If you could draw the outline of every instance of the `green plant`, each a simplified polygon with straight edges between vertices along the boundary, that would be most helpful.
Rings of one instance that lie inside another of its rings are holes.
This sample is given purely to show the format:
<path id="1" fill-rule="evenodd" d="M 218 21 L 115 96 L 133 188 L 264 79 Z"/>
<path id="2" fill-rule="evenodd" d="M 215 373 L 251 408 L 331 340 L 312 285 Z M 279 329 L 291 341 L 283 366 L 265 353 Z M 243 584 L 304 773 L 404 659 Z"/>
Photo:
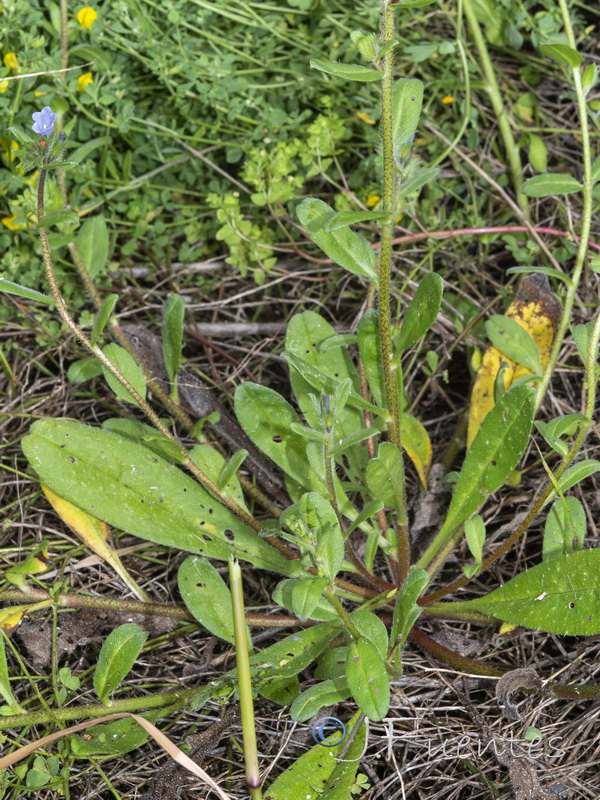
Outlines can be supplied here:
<path id="1" fill-rule="evenodd" d="M 250 657 L 242 664 L 258 694 L 290 704 L 293 718 L 305 722 L 324 705 L 352 697 L 363 715 L 379 721 L 388 713 L 391 680 L 402 672 L 402 652 L 408 637 L 455 667 L 497 677 L 499 670 L 449 651 L 428 637 L 416 624 L 422 615 L 491 624 L 501 620 L 559 634 L 585 635 L 600 632 L 600 590 L 596 576 L 599 549 L 579 550 L 584 533 L 579 509 L 564 492 L 600 467 L 600 461 L 576 461 L 591 426 L 595 406 L 600 318 L 575 334 L 587 378 L 585 413 L 551 422 L 539 432 L 560 461 L 522 523 L 493 554 L 483 559 L 485 529 L 478 514 L 488 497 L 509 481 L 530 441 L 535 414 L 552 377 L 582 273 L 589 234 L 592 191 L 599 176 L 592 171 L 585 96 L 597 75 L 581 71 L 566 4 L 560 4 L 569 44 L 554 43 L 548 52 L 570 69 L 579 104 L 585 181 L 546 174 L 523 183 L 523 194 L 533 197 L 569 191 L 584 193 L 584 209 L 575 268 L 567 283 L 563 317 L 545 370 L 535 340 L 509 328 L 513 359 L 537 372 L 538 390 L 523 381 L 503 392 L 479 428 L 455 482 L 449 508 L 433 540 L 419 559 L 411 555 L 404 452 L 426 483 L 432 449 L 425 429 L 409 411 L 403 369 L 438 317 L 442 300 L 443 278 L 431 272 L 422 279 L 399 325 L 393 322 L 390 286 L 393 224 L 409 196 L 437 177 L 438 168 L 421 166 L 410 155 L 420 116 L 424 86 L 417 79 L 394 78 L 394 13 L 429 1 L 383 2 L 381 37 L 354 31 L 352 40 L 369 66 L 314 60 L 316 69 L 352 82 L 380 84 L 382 189 L 379 210 L 336 210 L 319 198 L 305 198 L 296 209 L 301 224 L 321 250 L 342 269 L 369 282 L 368 305 L 355 334 L 340 336 L 320 315 L 310 311 L 295 315 L 288 326 L 285 352 L 294 399 L 304 418 L 277 391 L 248 382 L 235 390 L 236 415 L 247 436 L 284 472 L 291 505 L 283 510 L 266 502 L 273 519 L 263 524 L 248 506 L 237 473 L 247 453 L 241 450 L 228 461 L 203 444 L 185 451 L 146 399 L 147 382 L 113 319 L 114 296 L 99 304 L 90 338 L 72 320 L 57 282 L 48 240 L 48 228 L 80 222 L 74 212 L 44 209 L 47 174 L 69 165 L 59 159 L 65 139 L 53 134 L 42 145 L 14 127 L 25 165 L 39 170 L 38 221 L 43 260 L 53 297 L 39 298 L 55 304 L 66 326 L 98 360 L 109 385 L 120 399 L 142 409 L 158 432 L 136 423 L 118 432 L 114 420 L 97 429 L 68 420 L 38 420 L 23 441 L 25 455 L 42 482 L 81 512 L 141 538 L 191 553 L 179 569 L 179 588 L 190 614 L 218 637 L 241 646 L 243 625 L 232 615 L 230 591 L 210 561 L 234 557 L 284 577 L 274 594 L 285 624 L 315 623 Z M 159 707 L 158 715 L 186 702 L 202 705 L 210 698 L 227 698 L 235 692 L 239 677 L 232 670 L 199 689 L 141 698 L 111 699 L 143 646 L 143 634 L 123 625 L 108 638 L 93 678 L 100 705 L 16 714 L 0 721 L 0 729 L 42 721 L 100 717 L 107 712 Z M 542 562 L 482 597 L 463 602 L 439 602 L 491 566 L 521 537 L 545 505 L 556 497 Z M 271 187 L 271 176 L 289 174 L 291 160 L 302 156 L 294 144 L 279 148 L 267 169 L 261 152 L 253 155 L 244 177 L 257 190 L 252 201 L 275 208 L 292 197 L 289 185 Z M 174 298 L 164 306 L 164 364 L 173 384 L 177 382 L 183 321 L 182 300 Z M 90 744 L 77 740 L 74 753 L 119 753 L 138 745 L 145 735 L 120 720 Z M 431 588 L 464 533 L 476 563 L 451 583 Z M 102 222 L 92 224 L 79 244 L 79 269 L 94 299 L 89 238 L 105 242 Z M 67 604 L 67 592 L 44 598 L 24 585 L 3 593 L 5 599 Z M 600 688 L 549 684 L 556 697 L 597 697 Z M 378 254 L 351 226 L 367 222 L 382 228 Z M 305 771 L 275 783 L 267 795 L 276 799 L 308 779 Z M 319 658 L 319 684 L 301 692 L 297 674 Z M 355 769 L 341 767 L 335 779 L 347 781 L 349 792 L 358 786 Z M 98 346 L 106 325 L 121 342 Z M 246 615 L 248 624 L 274 624 L 268 616 Z M 364 559 L 353 548 L 358 534 L 366 540 Z M 32 298 L 23 287 L 3 285 L 8 292 Z M 357 719 L 354 743 L 360 753 L 361 719 Z M 15 703 L 5 682 L 3 696 L 12 707 Z M 176 392 L 160 398 L 171 409 Z M 252 239 L 251 227 L 239 231 Z"/>

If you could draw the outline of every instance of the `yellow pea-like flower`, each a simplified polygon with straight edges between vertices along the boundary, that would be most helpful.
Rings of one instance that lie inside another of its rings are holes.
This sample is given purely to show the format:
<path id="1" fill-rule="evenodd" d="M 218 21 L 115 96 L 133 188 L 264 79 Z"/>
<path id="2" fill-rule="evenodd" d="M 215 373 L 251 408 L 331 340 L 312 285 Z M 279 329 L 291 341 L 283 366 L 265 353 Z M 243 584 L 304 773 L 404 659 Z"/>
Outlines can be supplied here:
<path id="1" fill-rule="evenodd" d="M 87 29 L 91 29 L 92 24 L 97 18 L 97 13 L 93 7 L 86 6 L 80 9 L 77 14 L 77 21 L 83 28 Z"/>
<path id="2" fill-rule="evenodd" d="M 0 81 L 0 93 L 1 93 L 5 92 L 8 88 L 9 84 L 9 80 L 4 80 Z"/>
<path id="3" fill-rule="evenodd" d="M 83 74 L 78 78 L 77 83 L 77 91 L 82 94 L 85 90 L 86 86 L 93 83 L 93 77 L 91 71 Z"/>
<path id="4" fill-rule="evenodd" d="M 5 66 L 15 72 L 19 66 L 19 63 L 16 55 L 13 51 L 5 54 L 3 58 L 3 62 Z"/>
<path id="5" fill-rule="evenodd" d="M 26 228 L 26 226 L 22 224 L 17 225 L 13 222 L 16 218 L 16 214 L 9 215 L 11 216 L 1 218 L 2 223 L 7 229 L 12 230 L 21 230 Z"/>

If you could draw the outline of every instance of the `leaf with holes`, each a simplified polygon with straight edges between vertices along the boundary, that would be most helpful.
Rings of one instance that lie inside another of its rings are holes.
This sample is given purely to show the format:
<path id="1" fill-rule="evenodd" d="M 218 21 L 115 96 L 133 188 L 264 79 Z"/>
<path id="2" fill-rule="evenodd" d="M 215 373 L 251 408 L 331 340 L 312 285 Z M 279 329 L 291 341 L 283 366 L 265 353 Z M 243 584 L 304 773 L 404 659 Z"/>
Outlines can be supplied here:
<path id="1" fill-rule="evenodd" d="M 306 440 L 290 428 L 293 423 L 300 424 L 300 419 L 291 405 L 276 392 L 258 384 L 246 383 L 237 387 L 235 393 L 235 413 L 243 429 L 256 446 L 276 464 L 281 470 L 304 488 L 326 491 L 323 482 L 307 463 Z"/>
<path id="2" fill-rule="evenodd" d="M 181 565 L 178 572 L 178 587 L 183 600 L 190 613 L 206 628 L 214 635 L 232 644 L 235 642 L 231 596 L 229 589 L 220 575 L 212 564 L 205 559 L 197 557 L 189 557 Z"/>
<path id="3" fill-rule="evenodd" d="M 390 701 L 390 694 L 389 679 L 386 667 L 385 661 L 374 644 L 364 636 L 350 644 L 346 665 L 346 678 L 355 700 L 359 708 L 369 719 L 377 721 L 383 719 L 387 713 Z"/>
<path id="4" fill-rule="evenodd" d="M 305 722 L 315 715 L 321 708 L 333 705 L 346 700 L 350 697 L 351 692 L 344 677 L 323 681 L 311 687 L 300 694 L 293 703 L 290 709 L 291 718 L 299 722 Z"/>
<path id="5" fill-rule="evenodd" d="M 475 600 L 454 604 L 455 608 L 477 610 L 501 620 L 535 630 L 561 635 L 578 636 L 600 634 L 600 549 L 596 548 L 564 555 L 536 566 L 520 574 L 489 594 Z"/>
<path id="6" fill-rule="evenodd" d="M 67 420 L 46 419 L 35 422 L 21 442 L 23 451 L 42 481 L 58 494 L 99 519 L 140 538 L 170 547 L 225 561 L 232 555 L 274 572 L 290 576 L 297 574 L 299 565 L 282 556 L 192 478 L 142 445 L 111 432 Z"/>

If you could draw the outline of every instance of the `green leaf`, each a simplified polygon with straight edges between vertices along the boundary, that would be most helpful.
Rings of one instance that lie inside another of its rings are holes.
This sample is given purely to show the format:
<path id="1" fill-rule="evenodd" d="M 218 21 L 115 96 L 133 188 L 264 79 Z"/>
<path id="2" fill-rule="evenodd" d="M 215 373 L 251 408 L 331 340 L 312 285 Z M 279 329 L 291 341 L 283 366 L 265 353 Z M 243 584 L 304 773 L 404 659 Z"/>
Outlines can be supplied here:
<path id="1" fill-rule="evenodd" d="M 423 610 L 416 602 L 430 581 L 430 575 L 424 570 L 412 567 L 406 579 L 401 586 L 395 601 L 390 639 L 390 652 L 394 650 L 394 665 L 397 671 L 401 671 L 402 665 L 402 652 L 410 631 Z"/>
<path id="2" fill-rule="evenodd" d="M 580 357 L 586 367 L 589 360 L 590 346 L 593 330 L 594 323 L 592 322 L 576 325 L 572 326 L 572 334 Z"/>
<path id="3" fill-rule="evenodd" d="M 340 228 L 352 225 L 360 222 L 369 221 L 377 221 L 384 222 L 390 218 L 389 214 L 385 212 L 371 211 L 357 211 L 355 212 L 337 212 L 324 223 L 323 230 L 330 233 Z"/>
<path id="4" fill-rule="evenodd" d="M 170 294 L 164 308 L 162 326 L 163 360 L 170 381 L 174 383 L 182 362 L 183 331 L 184 327 L 185 303 L 184 298 L 177 294 Z"/>
<path id="5" fill-rule="evenodd" d="M 70 225 L 77 226 L 80 224 L 80 219 L 77 213 L 73 211 L 59 210 L 48 212 L 43 219 L 38 222 L 36 226 L 37 230 L 49 228 L 49 227 L 65 223 Z"/>
<path id="6" fill-rule="evenodd" d="M 229 461 L 225 462 L 219 474 L 217 482 L 217 486 L 221 490 L 232 480 L 248 455 L 248 451 L 244 449 L 241 449 L 234 454 Z"/>
<path id="7" fill-rule="evenodd" d="M 292 590 L 292 607 L 294 614 L 304 621 L 310 618 L 322 597 L 324 590 L 330 582 L 329 578 L 325 577 L 321 578 L 309 578 L 296 580 Z"/>
<path id="8" fill-rule="evenodd" d="M 135 663 L 141 651 L 148 636 L 147 632 L 134 623 L 127 623 L 120 626 L 111 632 L 103 644 L 96 665 L 93 679 L 95 691 L 101 702 L 106 703 L 110 695 L 120 684 L 125 678 Z"/>
<path id="9" fill-rule="evenodd" d="M 590 476 L 600 471 L 600 461 L 590 459 L 579 462 L 567 469 L 558 482 L 560 490 L 563 494 L 575 485 Z M 556 490 L 553 490 L 543 505 L 545 505 L 556 497 Z"/>
<path id="10" fill-rule="evenodd" d="M 371 642 L 374 644 L 383 659 L 387 659 L 389 641 L 387 627 L 380 617 L 371 611 L 359 608 L 350 615 L 352 621 L 362 636 L 366 637 Z"/>
<path id="11" fill-rule="evenodd" d="M 351 693 L 344 676 L 339 678 L 326 680 L 311 687 L 300 694 L 293 703 L 290 709 L 290 714 L 293 719 L 301 723 L 305 722 L 315 715 L 321 708 L 339 703 L 347 700 Z"/>
<path id="12" fill-rule="evenodd" d="M 429 273 L 421 281 L 406 312 L 398 335 L 394 341 L 397 351 L 402 352 L 406 350 L 422 337 L 428 331 L 435 321 L 440 309 L 443 290 L 443 279 L 435 273 Z"/>
<path id="13" fill-rule="evenodd" d="M 318 744 L 293 762 L 264 793 L 264 800 L 303 800 L 309 798 L 324 800 L 349 800 L 365 744 L 366 728 L 364 722 L 351 743 L 342 760 L 338 760 L 342 754 L 343 742 L 336 746 L 328 747 Z M 355 715 L 347 727 L 348 734 L 357 721 L 359 715 Z M 339 733 L 335 733 L 329 738 L 338 737 Z"/>
<path id="14" fill-rule="evenodd" d="M 308 489 L 324 490 L 323 482 L 307 463 L 306 442 L 303 437 L 291 430 L 291 423 L 300 424 L 300 420 L 294 409 L 281 395 L 266 387 L 252 383 L 245 383 L 236 388 L 234 399 L 236 416 L 245 432 L 258 448 L 301 486 Z"/>
<path id="15" fill-rule="evenodd" d="M 105 296 L 100 308 L 97 312 L 94 320 L 94 324 L 90 339 L 92 346 L 96 345 L 118 301 L 119 297 L 117 294 L 110 293 Z"/>
<path id="16" fill-rule="evenodd" d="M 78 385 L 94 378 L 102 374 L 101 366 L 99 360 L 94 356 L 74 361 L 69 367 L 67 373 L 68 380 L 75 385 Z"/>
<path id="17" fill-rule="evenodd" d="M 534 134 L 529 134 L 529 149 L 528 151 L 529 161 L 533 168 L 538 172 L 543 173 L 547 173 L 547 148 L 542 138 Z"/>
<path id="18" fill-rule="evenodd" d="M 576 69 L 580 66 L 583 60 L 583 56 L 567 44 L 561 41 L 556 41 L 552 42 L 547 42 L 539 45 L 539 49 L 542 54 L 566 66 Z"/>
<path id="19" fill-rule="evenodd" d="M 537 198 L 561 194 L 568 194 L 583 191 L 583 187 L 571 174 L 547 173 L 532 177 L 525 181 L 522 187 L 523 193 L 528 196 Z"/>
<path id="20" fill-rule="evenodd" d="M 360 361 L 364 369 L 368 384 L 375 403 L 378 407 L 383 405 L 384 389 L 384 382 L 379 334 L 379 316 L 377 310 L 369 309 L 360 319 L 357 331 Z"/>
<path id="21" fill-rule="evenodd" d="M 423 7 L 429 5 L 435 2 L 435 0 L 397 0 L 397 2 L 393 4 L 392 9 L 404 8 L 416 8 Z"/>
<path id="22" fill-rule="evenodd" d="M 296 575 L 301 567 L 280 554 L 188 475 L 144 446 L 112 432 L 66 420 L 47 419 L 36 421 L 22 441 L 23 451 L 42 481 L 60 496 L 111 525 L 147 541 L 225 561 L 232 555 L 282 575 Z"/>
<path id="23" fill-rule="evenodd" d="M 402 504 L 402 459 L 396 447 L 390 442 L 382 442 L 379 446 L 377 457 L 370 459 L 367 466 L 366 477 L 367 486 L 375 498 L 383 502 L 385 506 L 392 508 L 399 508 Z"/>
<path id="24" fill-rule="evenodd" d="M 115 343 L 110 343 L 101 349 L 105 355 L 143 399 L 146 397 L 146 384 L 143 372 L 141 368 L 127 351 Z M 137 405 L 137 400 L 105 366 L 101 364 L 102 373 L 110 387 L 121 400 Z"/>
<path id="25" fill-rule="evenodd" d="M 385 717 L 389 708 L 390 696 L 389 678 L 385 662 L 374 643 L 362 636 L 358 641 L 353 641 L 350 645 L 346 665 L 346 678 L 353 697 L 361 711 L 371 720 L 378 721 Z"/>
<path id="26" fill-rule="evenodd" d="M 411 140 L 417 129 L 421 111 L 423 96 L 423 82 L 417 79 L 400 78 L 396 80 L 393 87 L 392 108 L 392 125 L 394 145 L 395 149 L 400 148 Z"/>
<path id="27" fill-rule="evenodd" d="M 184 460 L 179 446 L 174 442 L 166 438 L 153 427 L 137 420 L 121 418 L 109 418 L 102 423 L 103 428 L 142 445 L 157 455 L 173 464 L 183 464 Z"/>
<path id="28" fill-rule="evenodd" d="M 12 295 L 18 296 L 24 298 L 34 300 L 46 304 L 54 304 L 55 302 L 54 298 L 50 296 L 0 277 L 0 290 Z"/>
<path id="29" fill-rule="evenodd" d="M 118 755 L 127 753 L 140 747 L 146 742 L 150 734 L 136 721 L 131 718 L 124 718 L 110 723 L 91 726 L 85 730 L 85 737 L 72 735 L 68 737 L 74 756 L 80 758 L 98 755 Z M 143 717 L 153 723 L 181 708 L 181 703 L 172 705 L 139 714 Z"/>
<path id="30" fill-rule="evenodd" d="M 590 270 L 596 274 L 600 274 L 600 256 L 596 255 L 591 260 L 589 264 Z"/>
<path id="31" fill-rule="evenodd" d="M 232 644 L 235 642 L 231 595 L 228 587 L 221 576 L 207 559 L 196 557 L 188 557 L 181 565 L 178 572 L 178 585 L 181 596 L 187 608 L 194 617 L 214 635 Z"/>
<path id="32" fill-rule="evenodd" d="M 10 126 L 7 130 L 15 140 L 26 148 L 37 145 L 38 140 L 25 133 L 20 127 L 16 126 Z"/>
<path id="33" fill-rule="evenodd" d="M 353 274 L 368 278 L 372 281 L 377 282 L 377 273 L 375 268 L 376 258 L 375 253 L 366 240 L 345 226 L 330 233 L 324 229 L 325 224 L 335 213 L 331 207 L 321 200 L 314 198 L 306 198 L 296 209 L 298 218 L 301 224 L 315 243 L 320 247 L 322 251 L 338 265 Z"/>
<path id="34" fill-rule="evenodd" d="M 543 542 L 543 561 L 549 561 L 560 556 L 569 554 L 582 548 L 586 533 L 587 525 L 585 511 L 581 503 L 576 497 L 568 496 L 564 498 L 557 498 L 549 512 L 545 526 Z"/>
<path id="35" fill-rule="evenodd" d="M 273 601 L 283 608 L 293 613 L 293 591 L 297 582 L 293 579 L 287 579 L 280 582 L 277 586 L 272 595 Z M 310 618 L 319 621 L 324 621 L 328 622 L 338 619 L 338 615 L 328 600 L 324 598 L 320 598 L 317 604 L 311 613 Z"/>
<path id="36" fill-rule="evenodd" d="M 327 679 L 335 679 L 345 676 L 345 667 L 348 650 L 348 646 L 342 646 L 338 647 L 333 647 L 323 653 L 319 659 L 318 664 L 314 672 L 314 677 L 320 680 Z"/>
<path id="37" fill-rule="evenodd" d="M 565 442 L 561 440 L 561 437 L 574 435 L 579 427 L 579 423 L 583 422 L 587 423 L 588 419 L 585 415 L 579 414 L 570 414 L 555 419 L 548 423 L 540 421 L 535 422 L 536 427 L 549 445 L 563 456 L 567 451 L 567 446 Z"/>
<path id="38" fill-rule="evenodd" d="M 363 82 L 376 81 L 380 81 L 384 72 L 355 64 L 346 64 L 318 59 L 310 59 L 310 67 L 346 80 Z"/>
<path id="39" fill-rule="evenodd" d="M 454 531 L 481 507 L 489 495 L 501 486 L 516 467 L 528 443 L 534 416 L 535 393 L 529 386 L 523 385 L 511 389 L 503 395 L 499 401 L 486 416 L 466 456 L 454 490 L 449 510 L 438 536 L 440 540 Z"/>
<path id="40" fill-rule="evenodd" d="M 404 412 L 401 417 L 400 423 L 402 446 L 416 469 L 422 488 L 427 490 L 427 476 L 431 465 L 432 457 L 432 445 L 426 430 L 422 423 L 413 416 Z"/>
<path id="41" fill-rule="evenodd" d="M 25 713 L 25 710 L 20 707 L 12 691 L 10 681 L 5 649 L 5 643 L 4 634 L 0 631 L 0 695 L 8 706 L 11 714 Z"/>
<path id="42" fill-rule="evenodd" d="M 107 265 L 109 254 L 109 237 L 107 225 L 102 214 L 90 218 L 84 222 L 77 236 L 77 247 L 84 264 L 93 279 L 99 275 Z"/>
<path id="43" fill-rule="evenodd" d="M 286 509 L 281 516 L 281 524 L 287 526 L 293 531 L 295 526 L 300 526 L 305 536 L 315 543 L 314 556 L 319 573 L 325 572 L 332 582 L 343 564 L 345 551 L 343 535 L 336 514 L 329 501 L 316 492 L 310 492 L 302 495 L 300 501 Z"/>
<path id="44" fill-rule="evenodd" d="M 560 635 L 581 636 L 598 634 L 600 630 L 600 549 L 594 548 L 575 552 L 538 565 L 520 574 L 489 594 L 468 602 L 453 604 L 456 608 L 474 609 L 504 621 L 532 629 Z"/>
<path id="45" fill-rule="evenodd" d="M 536 375 L 541 375 L 543 371 L 538 344 L 529 332 L 514 319 L 503 315 L 494 315 L 485 322 L 485 329 L 490 340 L 497 349 L 514 361 L 528 368 Z"/>
<path id="46" fill-rule="evenodd" d="M 413 174 L 400 184 L 399 193 L 399 197 L 405 197 L 418 191 L 425 185 L 436 178 L 442 170 L 436 167 L 426 168 L 418 165 Z"/>
<path id="47" fill-rule="evenodd" d="M 486 535 L 485 525 L 482 518 L 479 514 L 476 514 L 465 522 L 465 536 L 469 549 L 478 565 L 482 562 L 482 556 Z"/>

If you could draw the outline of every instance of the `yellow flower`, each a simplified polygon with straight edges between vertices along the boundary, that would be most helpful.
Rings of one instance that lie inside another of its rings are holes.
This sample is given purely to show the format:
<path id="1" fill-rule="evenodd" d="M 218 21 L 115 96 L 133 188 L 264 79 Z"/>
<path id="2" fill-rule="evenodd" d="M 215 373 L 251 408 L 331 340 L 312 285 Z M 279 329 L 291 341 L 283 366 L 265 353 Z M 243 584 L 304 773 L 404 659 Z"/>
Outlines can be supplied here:
<path id="1" fill-rule="evenodd" d="M 14 225 L 14 221 L 16 217 L 16 214 L 12 214 L 11 216 L 2 218 L 2 224 L 10 230 L 21 230 L 26 228 L 26 225 Z"/>
<path id="2" fill-rule="evenodd" d="M 16 54 L 13 52 L 9 52 L 4 55 L 3 60 L 5 66 L 15 72 L 19 66 L 19 63 Z"/>
<path id="3" fill-rule="evenodd" d="M 0 93 L 2 93 L 6 91 L 9 85 L 9 81 L 7 80 L 4 80 L 0 81 Z"/>
<path id="4" fill-rule="evenodd" d="M 39 90 L 34 90 L 34 95 L 37 97 L 41 97 L 47 94 L 47 92 L 37 91 Z"/>
<path id="5" fill-rule="evenodd" d="M 450 95 L 446 95 L 442 100 L 441 102 L 444 104 L 449 104 L 454 102 L 455 98 L 454 97 Z"/>
<path id="6" fill-rule="evenodd" d="M 363 112 L 356 112 L 356 116 L 362 121 L 366 123 L 371 125 L 375 125 L 376 124 L 375 120 L 371 119 L 368 114 L 369 113 Z"/>
<path id="7" fill-rule="evenodd" d="M 77 91 L 81 93 L 85 91 L 86 86 L 93 83 L 92 72 L 88 72 L 83 74 L 78 78 L 77 83 Z"/>
<path id="8" fill-rule="evenodd" d="M 77 20 L 82 27 L 86 29 L 91 29 L 92 24 L 96 20 L 98 15 L 94 8 L 88 6 L 80 9 L 77 14 Z"/>
<path id="9" fill-rule="evenodd" d="M 369 208 L 373 208 L 379 202 L 380 198 L 380 196 L 375 194 L 369 194 L 366 200 L 366 204 Z"/>

